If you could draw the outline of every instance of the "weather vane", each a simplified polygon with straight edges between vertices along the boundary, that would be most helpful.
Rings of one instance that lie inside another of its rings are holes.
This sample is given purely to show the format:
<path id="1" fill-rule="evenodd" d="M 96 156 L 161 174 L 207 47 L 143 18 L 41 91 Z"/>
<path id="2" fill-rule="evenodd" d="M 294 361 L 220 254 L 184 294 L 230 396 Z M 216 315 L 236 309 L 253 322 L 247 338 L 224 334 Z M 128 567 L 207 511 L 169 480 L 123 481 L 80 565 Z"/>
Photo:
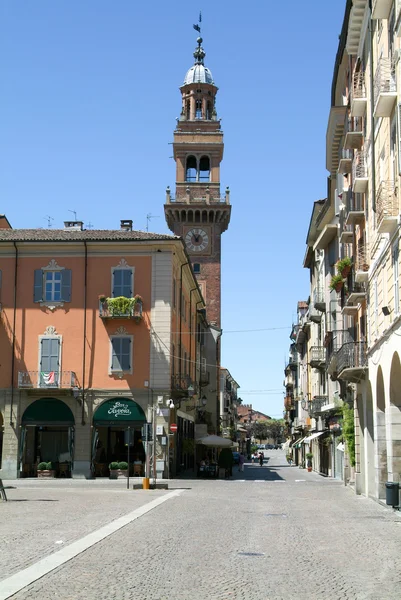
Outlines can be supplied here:
<path id="1" fill-rule="evenodd" d="M 199 15 L 198 24 L 194 24 L 193 27 L 193 28 L 201 34 L 201 27 L 200 25 L 202 21 L 202 16 L 200 11 Z"/>

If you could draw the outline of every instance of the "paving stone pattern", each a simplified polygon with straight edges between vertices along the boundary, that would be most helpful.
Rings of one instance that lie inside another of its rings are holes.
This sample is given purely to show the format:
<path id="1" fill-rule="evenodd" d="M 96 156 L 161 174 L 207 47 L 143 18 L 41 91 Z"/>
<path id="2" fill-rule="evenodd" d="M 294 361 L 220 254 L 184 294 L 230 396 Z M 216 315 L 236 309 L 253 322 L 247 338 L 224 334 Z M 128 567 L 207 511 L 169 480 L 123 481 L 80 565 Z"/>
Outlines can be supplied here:
<path id="1" fill-rule="evenodd" d="M 358 497 L 341 483 L 287 465 L 282 452 L 271 451 L 267 466 L 245 465 L 245 473 L 234 472 L 234 481 L 176 481 L 174 485 L 191 488 L 178 497 L 168 501 L 13 596 L 14 600 L 93 600 L 393 600 L 401 598 L 401 515 L 364 498 Z M 115 495 L 115 502 L 120 505 L 123 496 Z"/>

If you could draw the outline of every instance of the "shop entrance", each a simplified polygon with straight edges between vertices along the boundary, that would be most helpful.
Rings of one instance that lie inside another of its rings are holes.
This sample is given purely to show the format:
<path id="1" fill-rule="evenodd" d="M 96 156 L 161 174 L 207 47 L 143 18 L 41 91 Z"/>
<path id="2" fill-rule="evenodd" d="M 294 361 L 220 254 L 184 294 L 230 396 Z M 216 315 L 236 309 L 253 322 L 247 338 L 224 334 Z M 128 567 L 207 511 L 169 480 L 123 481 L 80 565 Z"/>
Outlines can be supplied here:
<path id="1" fill-rule="evenodd" d="M 97 408 L 93 418 L 92 457 L 92 472 L 94 477 L 109 477 L 109 465 L 113 462 L 128 462 L 128 450 L 130 458 L 130 475 L 143 476 L 146 458 L 145 450 L 142 440 L 142 427 L 147 420 L 141 407 L 135 402 L 129 399 L 117 398 L 105 402 Z"/>
<path id="2" fill-rule="evenodd" d="M 45 398 L 34 401 L 24 412 L 21 423 L 20 444 L 20 473 L 22 477 L 33 477 L 37 475 L 37 465 L 42 462 L 51 463 L 51 467 L 55 472 L 55 477 L 71 477 L 73 469 L 74 443 L 74 417 L 69 407 L 62 401 L 52 398 Z"/>

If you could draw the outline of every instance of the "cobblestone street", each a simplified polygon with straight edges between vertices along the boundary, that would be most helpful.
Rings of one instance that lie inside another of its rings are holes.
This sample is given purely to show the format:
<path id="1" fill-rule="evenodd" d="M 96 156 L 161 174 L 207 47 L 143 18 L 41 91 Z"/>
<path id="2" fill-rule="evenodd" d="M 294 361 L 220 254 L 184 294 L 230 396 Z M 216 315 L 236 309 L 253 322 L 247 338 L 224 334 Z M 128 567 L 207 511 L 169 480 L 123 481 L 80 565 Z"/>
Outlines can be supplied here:
<path id="1" fill-rule="evenodd" d="M 362 497 L 357 497 L 340 483 L 287 465 L 283 451 L 270 451 L 267 465 L 246 464 L 244 473 L 235 472 L 232 481 L 174 480 L 168 492 L 127 491 L 119 482 L 22 482 L 9 492 L 10 503 L 0 503 L 2 514 L 2 541 L 6 543 L 6 552 L 2 552 L 0 566 L 0 597 L 22 600 L 34 599 L 91 600 L 191 600 L 222 599 L 265 600 L 350 599 L 399 600 L 401 585 L 401 515 Z M 3 588 L 9 576 L 60 548 L 55 542 L 62 541 L 64 546 L 115 519 L 147 504 L 154 498 L 164 498 L 163 503 L 76 556 L 12 596 L 4 596 Z M 179 496 L 166 498 L 173 488 L 183 488 Z"/>

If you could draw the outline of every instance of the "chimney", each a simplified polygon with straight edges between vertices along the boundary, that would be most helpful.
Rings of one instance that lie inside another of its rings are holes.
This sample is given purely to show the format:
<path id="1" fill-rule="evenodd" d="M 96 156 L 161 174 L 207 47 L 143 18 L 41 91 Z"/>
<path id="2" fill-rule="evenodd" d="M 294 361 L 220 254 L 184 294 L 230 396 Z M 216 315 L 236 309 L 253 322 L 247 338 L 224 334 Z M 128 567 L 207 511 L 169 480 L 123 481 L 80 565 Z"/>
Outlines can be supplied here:
<path id="1" fill-rule="evenodd" d="M 127 219 L 129 220 L 120 220 L 120 229 L 124 231 L 132 231 L 133 224 L 133 220 Z"/>
<path id="2" fill-rule="evenodd" d="M 83 222 L 81 221 L 65 221 L 64 224 L 64 228 L 65 230 L 76 231 L 82 231 L 83 229 Z"/>

